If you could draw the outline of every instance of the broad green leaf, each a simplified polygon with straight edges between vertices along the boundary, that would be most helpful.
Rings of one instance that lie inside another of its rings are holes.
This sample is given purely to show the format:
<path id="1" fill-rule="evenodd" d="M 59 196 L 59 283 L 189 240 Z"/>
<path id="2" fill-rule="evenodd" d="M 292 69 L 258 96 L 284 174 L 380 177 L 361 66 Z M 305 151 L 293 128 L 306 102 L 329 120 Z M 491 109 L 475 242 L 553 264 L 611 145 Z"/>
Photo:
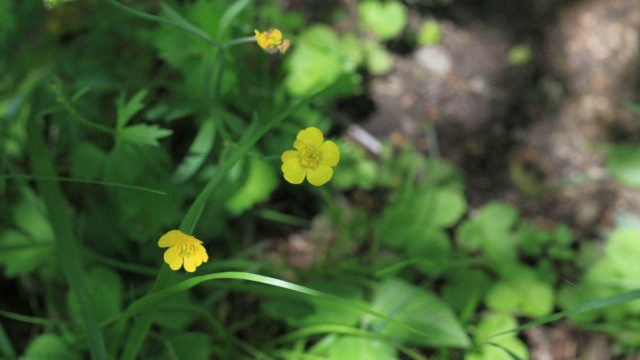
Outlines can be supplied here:
<path id="1" fill-rule="evenodd" d="M 120 94 L 116 101 L 117 115 L 117 129 L 121 129 L 125 127 L 130 120 L 141 110 L 145 107 L 143 101 L 147 94 L 148 94 L 148 90 L 144 89 L 137 93 L 128 101 L 126 101 L 124 93 Z"/>
<path id="2" fill-rule="evenodd" d="M 192 332 L 185 333 L 182 333 L 170 339 L 170 342 L 178 359 L 193 360 L 206 360 L 211 358 L 211 348 L 212 340 L 208 334 Z"/>
<path id="3" fill-rule="evenodd" d="M 387 73 L 392 70 L 393 64 L 393 59 L 387 50 L 380 44 L 376 42 L 370 41 L 365 44 L 366 61 L 367 69 L 371 74 L 375 76 L 379 76 L 383 75 Z"/>
<path id="4" fill-rule="evenodd" d="M 625 144 L 611 144 L 606 147 L 607 163 L 607 168 L 612 174 L 615 179 L 629 186 L 636 187 L 640 187 L 640 146 Z"/>
<path id="5" fill-rule="evenodd" d="M 338 39 L 333 30 L 325 26 L 316 25 L 310 28 L 304 33 L 292 52 L 287 58 L 287 65 L 288 73 L 285 79 L 285 85 L 290 94 L 294 96 L 303 97 L 309 96 L 323 89 L 336 82 L 341 74 L 343 69 L 341 56 L 339 52 L 338 43 Z"/>
<path id="6" fill-rule="evenodd" d="M 106 155 L 104 151 L 92 143 L 90 142 L 83 142 L 74 148 L 71 157 L 71 176 L 84 179 L 95 179 L 101 177 L 106 159 Z"/>
<path id="7" fill-rule="evenodd" d="M 362 25 L 365 29 L 373 31 L 381 40 L 388 40 L 400 34 L 407 22 L 408 16 L 407 8 L 400 2 L 394 0 L 382 2 L 376 1 L 364 1 L 359 3 L 359 11 Z"/>
<path id="8" fill-rule="evenodd" d="M 394 324 L 388 324 L 383 321 L 377 321 L 373 323 L 373 330 L 385 335 L 409 344 L 439 347 L 458 347 L 465 348 L 470 345 L 470 341 L 459 322 L 450 308 L 436 296 L 424 290 L 397 279 L 388 279 L 378 286 L 375 292 L 371 306 L 373 310 L 383 313 L 411 327 L 419 328 L 431 335 L 427 337 L 420 337 Z"/>
<path id="9" fill-rule="evenodd" d="M 502 232 L 514 226 L 518 218 L 518 212 L 514 207 L 508 204 L 500 202 L 490 202 L 481 209 L 479 214 L 477 220 L 489 233 Z"/>
<path id="10" fill-rule="evenodd" d="M 165 301 L 163 301 L 162 306 L 154 318 L 154 323 L 155 323 L 164 328 L 175 330 L 184 330 L 200 316 L 194 309 L 196 307 L 190 297 L 188 292 L 180 292 L 167 297 Z"/>
<path id="11" fill-rule="evenodd" d="M 398 355 L 394 347 L 387 342 L 376 339 L 353 336 L 341 336 L 330 347 L 327 359 L 332 360 L 342 360 L 346 359 L 353 360 L 386 360 L 397 359 Z"/>
<path id="12" fill-rule="evenodd" d="M 44 359 L 51 360 L 71 360 L 80 359 L 80 356 L 71 352 L 68 346 L 60 336 L 49 333 L 45 333 L 37 337 L 30 342 L 24 354 L 19 360 L 40 360 Z"/>
<path id="13" fill-rule="evenodd" d="M 447 189 L 437 190 L 436 197 L 436 202 L 434 212 L 434 225 L 441 227 L 449 227 L 455 225 L 465 213 L 467 205 L 464 196 L 459 192 Z"/>
<path id="14" fill-rule="evenodd" d="M 606 247 L 606 261 L 610 263 L 612 267 L 620 277 L 627 279 L 634 279 L 640 281 L 640 231 L 634 228 L 618 228 L 609 237 Z"/>
<path id="15" fill-rule="evenodd" d="M 490 336 L 513 328 L 517 326 L 517 321 L 513 316 L 505 314 L 488 314 L 480 323 L 476 329 L 474 336 L 478 342 L 485 343 L 473 351 L 466 354 L 464 360 L 515 360 L 509 353 L 513 353 L 521 359 L 528 359 L 528 351 L 526 345 L 513 334 L 507 334 L 487 340 Z"/>
<path id="16" fill-rule="evenodd" d="M 119 137 L 121 140 L 140 145 L 157 146 L 159 145 L 158 140 L 166 137 L 172 134 L 172 130 L 161 128 L 157 125 L 136 124 L 131 126 L 126 127 L 119 132 Z"/>
<path id="17" fill-rule="evenodd" d="M 486 300 L 487 306 L 491 309 L 502 312 L 519 315 L 526 315 L 532 317 L 539 317 L 550 314 L 553 309 L 554 301 L 553 289 L 549 284 L 542 282 L 534 269 L 521 265 L 512 265 L 506 264 L 501 270 L 501 275 L 506 279 L 499 282 L 493 286 L 487 295 Z"/>
<path id="18" fill-rule="evenodd" d="M 257 203 L 266 200 L 277 185 L 277 180 L 275 172 L 272 165 L 256 157 L 250 157 L 248 169 L 248 174 L 244 183 L 241 188 L 228 199 L 226 203 L 226 208 L 233 214 L 238 214 L 250 208 Z"/>
<path id="19" fill-rule="evenodd" d="M 120 276 L 115 272 L 105 268 L 96 267 L 85 274 L 88 280 L 87 282 L 91 296 L 92 304 L 96 318 L 100 321 L 111 317 L 119 313 L 122 309 L 123 297 L 123 285 Z M 78 306 L 76 295 L 74 291 L 70 291 L 68 298 L 68 305 L 73 315 L 78 319 L 82 316 Z"/>
<path id="20" fill-rule="evenodd" d="M 283 320 L 292 326 L 309 326 L 325 324 L 335 324 L 353 326 L 361 319 L 362 313 L 351 308 L 341 307 L 337 307 L 332 303 L 322 299 L 314 298 L 301 298 L 297 296 L 286 296 L 278 297 L 265 305 L 265 309 L 270 315 Z M 361 304 L 364 304 L 362 290 L 350 284 L 335 282 L 316 282 L 309 285 L 315 289 Z"/>

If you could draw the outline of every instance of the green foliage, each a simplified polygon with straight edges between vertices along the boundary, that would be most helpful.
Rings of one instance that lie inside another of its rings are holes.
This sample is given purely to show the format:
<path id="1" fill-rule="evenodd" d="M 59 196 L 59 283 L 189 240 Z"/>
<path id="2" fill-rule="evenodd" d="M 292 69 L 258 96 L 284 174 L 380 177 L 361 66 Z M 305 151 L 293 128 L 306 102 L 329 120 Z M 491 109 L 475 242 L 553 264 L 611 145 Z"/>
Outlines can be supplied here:
<path id="1" fill-rule="evenodd" d="M 408 358 L 527 359 L 527 348 L 517 331 L 568 316 L 577 325 L 596 326 L 615 335 L 622 350 L 640 348 L 638 315 L 639 233 L 634 227 L 614 230 L 601 248 L 574 242 L 573 230 L 562 224 L 544 227 L 524 219 L 513 205 L 496 201 L 480 205 L 468 199 L 460 171 L 443 160 L 428 158 L 410 146 L 398 149 L 385 142 L 381 154 L 369 155 L 363 148 L 340 137 L 339 131 L 349 125 L 335 104 L 365 91 L 364 80 L 390 72 L 394 59 L 386 45 L 403 37 L 410 6 L 398 1 L 365 0 L 357 5 L 360 22 L 352 27 L 311 23 L 304 12 L 282 10 L 279 2 L 219 1 L 118 2 L 97 1 L 0 2 L 0 118 L 0 263 L 4 280 L 1 290 L 13 296 L 0 298 L 0 357 L 28 359 L 157 359 L 270 359 L 403 359 Z M 330 183 L 321 188 L 291 185 L 281 180 L 280 155 L 291 146 L 299 129 L 315 125 L 338 144 L 342 158 Z M 201 239 L 210 259 L 193 274 L 170 270 L 157 243 L 161 235 L 174 228 Z M 619 181 L 636 186 L 638 175 L 635 145 L 607 145 L 608 168 Z M 254 29 L 262 31 L 279 28 L 292 46 L 286 53 L 267 54 L 255 44 Z M 442 33 L 436 20 L 427 20 L 417 36 L 419 45 L 437 44 Z M 527 49 L 513 48 L 509 60 L 518 64 L 528 61 Z M 451 1 L 433 0 L 426 6 L 449 5 Z M 567 311 L 552 314 L 557 306 Z"/>
<path id="2" fill-rule="evenodd" d="M 434 19 L 429 19 L 423 23 L 420 29 L 418 34 L 417 39 L 418 44 L 426 46 L 434 45 L 439 43 L 442 35 L 442 30 L 438 22 Z"/>
<path id="3" fill-rule="evenodd" d="M 605 153 L 607 157 L 607 168 L 611 173 L 615 179 L 629 186 L 636 187 L 640 187 L 640 147 L 629 144 L 608 144 L 605 149 Z"/>
<path id="4" fill-rule="evenodd" d="M 388 40 L 397 36 L 403 29 L 407 23 L 408 15 L 407 8 L 401 2 L 393 1 L 387 1 L 383 2 L 368 0 L 359 3 L 359 13 L 361 17 L 362 27 L 376 34 L 382 40 Z"/>
<path id="5" fill-rule="evenodd" d="M 419 337 L 403 328 L 380 321 L 373 322 L 371 326 L 380 333 L 408 344 L 434 346 L 468 347 L 470 342 L 461 325 L 449 307 L 437 297 L 430 292 L 397 279 L 388 279 L 378 286 L 373 296 L 372 309 L 391 316 L 413 327 L 421 329 L 431 335 L 427 338 Z"/>

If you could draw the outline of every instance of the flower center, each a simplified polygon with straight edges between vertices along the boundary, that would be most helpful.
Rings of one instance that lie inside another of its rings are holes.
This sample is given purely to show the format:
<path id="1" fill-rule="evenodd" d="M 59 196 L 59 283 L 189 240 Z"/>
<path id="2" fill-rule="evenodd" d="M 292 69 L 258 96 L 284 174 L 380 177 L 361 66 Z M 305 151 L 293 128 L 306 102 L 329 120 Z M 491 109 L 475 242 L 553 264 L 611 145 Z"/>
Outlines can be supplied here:
<path id="1" fill-rule="evenodd" d="M 299 151 L 300 163 L 303 167 L 307 168 L 311 168 L 313 169 L 317 168 L 321 161 L 323 157 L 323 155 L 319 148 L 312 146 L 306 146 Z"/>
<path id="2" fill-rule="evenodd" d="M 184 243 L 180 245 L 179 250 L 181 256 L 187 256 L 191 254 L 192 252 L 192 245 L 188 243 Z"/>

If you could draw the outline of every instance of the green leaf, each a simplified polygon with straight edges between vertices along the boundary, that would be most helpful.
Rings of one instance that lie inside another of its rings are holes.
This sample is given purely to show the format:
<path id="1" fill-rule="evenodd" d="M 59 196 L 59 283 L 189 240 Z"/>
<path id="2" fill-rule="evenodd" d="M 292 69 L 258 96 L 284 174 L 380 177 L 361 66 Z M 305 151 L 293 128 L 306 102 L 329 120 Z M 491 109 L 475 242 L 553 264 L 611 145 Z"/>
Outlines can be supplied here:
<path id="1" fill-rule="evenodd" d="M 393 65 L 393 59 L 387 50 L 380 44 L 376 42 L 370 41 L 365 44 L 365 48 L 367 69 L 372 75 L 379 76 L 383 75 L 387 73 L 392 69 Z"/>
<path id="2" fill-rule="evenodd" d="M 475 310 L 492 284 L 492 281 L 484 271 L 466 268 L 460 268 L 454 270 L 447 275 L 447 280 L 442 291 L 444 300 L 464 319 L 472 314 Z"/>
<path id="3" fill-rule="evenodd" d="M 440 347 L 455 347 L 466 348 L 470 345 L 470 341 L 456 317 L 449 307 L 434 295 L 422 289 L 396 279 L 389 279 L 378 286 L 375 292 L 371 306 L 374 310 L 385 314 L 411 327 L 418 328 L 431 335 L 427 337 L 421 337 L 393 324 L 389 324 L 383 321 L 376 321 L 373 325 L 373 329 L 378 331 L 382 334 L 399 340 L 409 344 Z"/>
<path id="4" fill-rule="evenodd" d="M 125 96 L 122 92 L 116 101 L 117 115 L 117 129 L 122 129 L 138 112 L 144 108 L 144 104 L 143 101 L 147 94 L 148 94 L 148 90 L 144 89 L 137 93 L 127 102 L 125 102 Z"/>
<path id="5" fill-rule="evenodd" d="M 0 262 L 5 268 L 5 276 L 9 278 L 27 274 L 33 271 L 49 259 L 54 248 L 53 238 L 44 242 L 40 241 L 36 241 L 20 232 L 13 230 L 8 230 L 0 235 Z"/>
<path id="6" fill-rule="evenodd" d="M 382 40 L 388 40 L 398 35 L 406 25 L 408 17 L 408 13 L 407 9 L 402 3 L 395 1 L 377 2 L 379 1 L 364 1 L 359 4 L 359 12 L 361 19 L 361 23 L 364 28 L 372 31 Z"/>
<path id="7" fill-rule="evenodd" d="M 211 358 L 211 339 L 209 335 L 204 333 L 190 332 L 186 333 L 182 333 L 169 340 L 174 349 L 177 359 L 202 360 L 206 360 Z"/>
<path id="8" fill-rule="evenodd" d="M 510 353 L 512 353 L 522 359 L 528 359 L 528 351 L 526 345 L 513 334 L 509 334 L 491 339 L 491 344 L 485 340 L 496 333 L 503 332 L 517 326 L 517 321 L 513 316 L 505 314 L 490 314 L 483 318 L 476 330 L 474 336 L 478 342 L 486 341 L 474 351 L 465 355 L 465 360 L 514 360 Z"/>
<path id="9" fill-rule="evenodd" d="M 426 46 L 434 45 L 440 42 L 442 34 L 442 30 L 437 20 L 433 19 L 429 19 L 424 22 L 418 34 L 417 40 L 418 44 Z"/>
<path id="10" fill-rule="evenodd" d="M 73 353 L 60 336 L 48 333 L 46 333 L 37 337 L 30 342 L 24 354 L 20 359 L 23 360 L 40 360 L 44 359 L 51 360 L 71 360 L 80 359 L 79 355 Z"/>
<path id="11" fill-rule="evenodd" d="M 341 336 L 330 346 L 327 359 L 332 360 L 341 360 L 345 359 L 356 360 L 380 360 L 397 359 L 398 355 L 394 347 L 387 342 L 376 339 L 354 336 Z"/>
<path id="12" fill-rule="evenodd" d="M 90 142 L 83 142 L 74 148 L 70 158 L 71 166 L 71 176 L 84 179 L 95 179 L 101 177 L 106 159 L 106 155 L 104 151 Z"/>
<path id="13" fill-rule="evenodd" d="M 172 180 L 175 183 L 182 183 L 191 178 L 202 165 L 213 147 L 215 139 L 215 131 L 216 127 L 214 118 L 209 118 L 203 122 L 196 136 L 191 145 L 187 154 L 176 170 Z"/>
<path id="14" fill-rule="evenodd" d="M 607 158 L 607 168 L 612 174 L 615 179 L 631 187 L 640 187 L 640 146 L 625 144 L 611 144 L 606 147 L 605 151 Z"/>
<path id="15" fill-rule="evenodd" d="M 93 269 L 85 274 L 88 280 L 88 286 L 91 297 L 92 303 L 96 317 L 100 321 L 112 317 L 119 313 L 122 308 L 123 298 L 123 285 L 119 275 L 115 272 L 105 268 L 97 268 Z M 68 301 L 68 305 L 75 318 L 78 319 L 82 316 L 77 301 L 76 293 L 72 290 L 69 294 Z"/>
<path id="16" fill-rule="evenodd" d="M 436 191 L 436 202 L 434 212 L 434 225 L 441 227 L 449 227 L 455 225 L 465 213 L 467 205 L 464 197 L 460 192 L 446 189 Z"/>
<path id="17" fill-rule="evenodd" d="M 172 130 L 161 128 L 157 125 L 136 124 L 138 125 L 129 126 L 119 131 L 118 135 L 121 140 L 140 145 L 157 146 L 159 145 L 158 140 L 166 137 L 172 134 Z"/>
<path id="18" fill-rule="evenodd" d="M 487 295 L 486 299 L 486 303 L 488 307 L 497 311 L 515 314 L 521 314 L 533 317 L 539 317 L 547 315 L 553 310 L 554 302 L 554 292 L 551 286 L 545 283 L 539 279 L 539 269 L 535 269 L 522 265 L 507 265 L 501 268 L 504 279 L 493 286 Z"/>
<path id="19" fill-rule="evenodd" d="M 257 203 L 266 200 L 277 185 L 277 180 L 275 172 L 272 165 L 256 157 L 249 158 L 248 175 L 242 187 L 229 198 L 226 203 L 226 208 L 233 214 L 238 214 L 250 208 Z M 238 166 L 242 167 L 240 163 Z"/>
<path id="20" fill-rule="evenodd" d="M 276 318 L 281 319 L 291 326 L 308 326 L 329 324 L 333 324 L 351 326 L 355 326 L 362 316 L 361 312 L 348 307 L 337 307 L 333 304 L 322 299 L 308 297 L 302 298 L 297 294 L 292 296 L 283 295 L 266 304 L 264 308 L 267 313 Z M 353 302 L 364 304 L 362 291 L 351 284 L 343 283 L 334 281 L 330 282 L 316 282 L 309 285 L 315 289 L 328 293 Z"/>
<path id="21" fill-rule="evenodd" d="M 343 72 L 342 59 L 337 46 L 338 39 L 333 30 L 325 26 L 316 25 L 310 28 L 302 35 L 300 41 L 296 45 L 290 56 L 287 57 L 287 62 L 288 74 L 284 81 L 286 88 L 292 96 L 307 97 L 327 87 L 335 82 Z"/>
<path id="22" fill-rule="evenodd" d="M 621 277 L 625 279 L 640 279 L 640 232 L 638 229 L 627 227 L 629 228 L 620 228 L 611 233 L 605 248 L 607 256 L 603 261 L 609 262 L 613 270 L 617 273 L 617 277 Z"/>

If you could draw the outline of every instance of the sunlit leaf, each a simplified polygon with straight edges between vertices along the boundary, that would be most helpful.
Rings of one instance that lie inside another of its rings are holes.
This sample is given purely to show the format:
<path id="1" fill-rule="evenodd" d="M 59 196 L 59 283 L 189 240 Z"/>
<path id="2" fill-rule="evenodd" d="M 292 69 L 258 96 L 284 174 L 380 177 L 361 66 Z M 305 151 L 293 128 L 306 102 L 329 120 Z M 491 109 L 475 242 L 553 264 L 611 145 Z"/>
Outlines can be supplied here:
<path id="1" fill-rule="evenodd" d="M 420 328 L 431 336 L 422 337 L 408 331 L 393 324 L 388 324 L 383 321 L 377 321 L 372 324 L 373 330 L 410 344 L 443 347 L 441 346 L 466 348 L 470 345 L 470 341 L 457 318 L 447 304 L 434 295 L 427 291 L 397 279 L 389 279 L 378 286 L 375 292 L 372 304 L 372 309 L 385 314 L 412 327 Z"/>

